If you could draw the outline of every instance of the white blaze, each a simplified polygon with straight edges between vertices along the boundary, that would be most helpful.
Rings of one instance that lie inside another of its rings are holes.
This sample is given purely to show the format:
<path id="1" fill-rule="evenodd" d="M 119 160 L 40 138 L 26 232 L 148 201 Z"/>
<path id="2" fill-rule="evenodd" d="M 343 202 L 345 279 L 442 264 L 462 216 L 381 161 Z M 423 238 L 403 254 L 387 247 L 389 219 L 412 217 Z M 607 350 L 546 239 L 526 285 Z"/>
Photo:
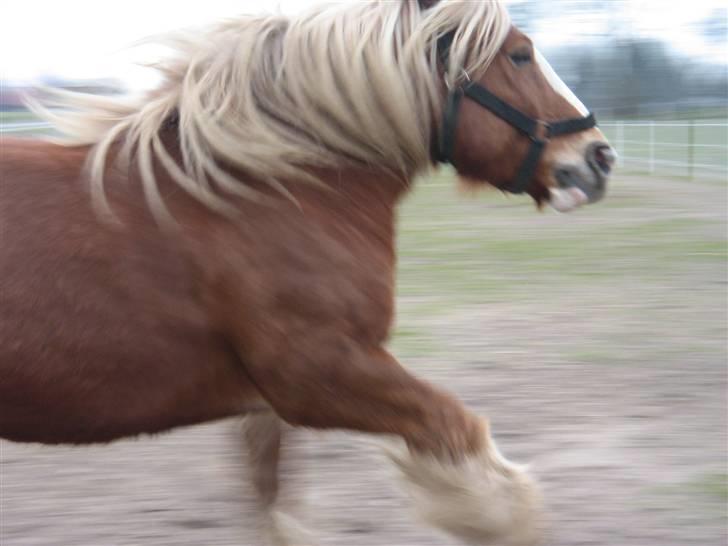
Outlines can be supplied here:
<path id="1" fill-rule="evenodd" d="M 536 61 L 540 68 L 543 74 L 554 90 L 565 98 L 584 116 L 588 115 L 589 111 L 557 74 L 542 54 L 536 49 L 535 54 Z"/>

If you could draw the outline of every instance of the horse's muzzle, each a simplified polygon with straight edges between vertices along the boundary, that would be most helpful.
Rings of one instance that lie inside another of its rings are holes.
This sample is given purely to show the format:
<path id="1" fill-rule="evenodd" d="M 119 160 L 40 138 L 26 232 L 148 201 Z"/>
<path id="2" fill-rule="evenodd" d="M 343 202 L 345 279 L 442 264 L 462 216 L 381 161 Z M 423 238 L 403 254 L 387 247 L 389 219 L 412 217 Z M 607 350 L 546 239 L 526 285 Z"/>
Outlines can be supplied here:
<path id="1" fill-rule="evenodd" d="M 617 155 L 613 148 L 603 142 L 593 142 L 586 149 L 584 160 L 576 164 L 559 164 L 554 167 L 554 177 L 559 187 L 551 188 L 551 196 L 550 203 L 557 211 L 566 212 L 584 204 L 597 202 L 603 198 L 606 192 L 607 181 L 617 159 Z"/>

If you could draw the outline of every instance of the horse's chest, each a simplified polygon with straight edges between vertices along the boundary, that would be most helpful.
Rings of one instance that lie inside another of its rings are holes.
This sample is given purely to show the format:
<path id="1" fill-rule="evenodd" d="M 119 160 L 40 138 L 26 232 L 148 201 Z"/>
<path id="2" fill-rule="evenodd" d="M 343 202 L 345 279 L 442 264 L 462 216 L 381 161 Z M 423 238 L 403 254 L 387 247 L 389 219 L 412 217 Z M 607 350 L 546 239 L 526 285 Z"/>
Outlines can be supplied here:
<path id="1" fill-rule="evenodd" d="M 358 226 L 342 222 L 336 225 L 316 226 L 298 230 L 286 230 L 275 239 L 271 237 L 256 242 L 238 262 L 230 282 L 238 284 L 231 292 L 238 294 L 237 300 L 241 304 L 232 312 L 245 314 L 250 322 L 269 324 L 271 330 L 306 331 L 324 328 L 333 328 L 339 333 L 355 337 L 374 344 L 379 344 L 387 338 L 394 312 L 394 241 L 388 233 L 378 236 Z"/>
<path id="2" fill-rule="evenodd" d="M 394 312 L 394 268 L 390 259 L 377 251 L 355 253 L 343 253 L 332 260 L 323 260 L 319 266 L 306 270 L 292 270 L 286 282 L 275 288 L 272 302 L 275 309 L 295 316 L 316 325 L 324 323 L 336 323 L 343 331 L 347 331 L 358 337 L 368 338 L 377 343 L 386 338 Z"/>

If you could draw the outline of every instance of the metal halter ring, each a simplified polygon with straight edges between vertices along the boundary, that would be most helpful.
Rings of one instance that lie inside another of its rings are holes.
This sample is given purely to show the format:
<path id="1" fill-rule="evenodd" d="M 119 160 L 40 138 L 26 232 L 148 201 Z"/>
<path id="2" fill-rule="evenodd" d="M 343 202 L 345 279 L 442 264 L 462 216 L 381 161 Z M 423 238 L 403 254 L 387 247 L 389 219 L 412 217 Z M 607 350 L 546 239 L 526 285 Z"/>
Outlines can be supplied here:
<path id="1" fill-rule="evenodd" d="M 466 84 L 471 82 L 472 81 L 470 76 L 468 72 L 463 68 L 461 68 L 461 76 L 464 76 L 464 83 Z M 446 88 L 448 91 L 452 91 L 453 86 L 450 84 L 447 77 L 446 78 L 445 76 L 444 81 Z M 454 87 L 458 87 L 462 84 L 457 83 Z"/>

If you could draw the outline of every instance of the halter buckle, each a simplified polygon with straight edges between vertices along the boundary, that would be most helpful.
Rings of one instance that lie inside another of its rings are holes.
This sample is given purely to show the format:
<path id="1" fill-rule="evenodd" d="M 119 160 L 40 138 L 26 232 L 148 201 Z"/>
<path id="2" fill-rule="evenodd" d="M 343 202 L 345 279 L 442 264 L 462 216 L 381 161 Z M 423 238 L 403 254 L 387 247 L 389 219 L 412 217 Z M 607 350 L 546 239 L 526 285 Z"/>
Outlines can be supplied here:
<path id="1" fill-rule="evenodd" d="M 536 125 L 533 131 L 528 135 L 530 139 L 534 142 L 549 142 L 551 138 L 551 126 L 548 122 L 541 120 L 536 120 Z"/>

